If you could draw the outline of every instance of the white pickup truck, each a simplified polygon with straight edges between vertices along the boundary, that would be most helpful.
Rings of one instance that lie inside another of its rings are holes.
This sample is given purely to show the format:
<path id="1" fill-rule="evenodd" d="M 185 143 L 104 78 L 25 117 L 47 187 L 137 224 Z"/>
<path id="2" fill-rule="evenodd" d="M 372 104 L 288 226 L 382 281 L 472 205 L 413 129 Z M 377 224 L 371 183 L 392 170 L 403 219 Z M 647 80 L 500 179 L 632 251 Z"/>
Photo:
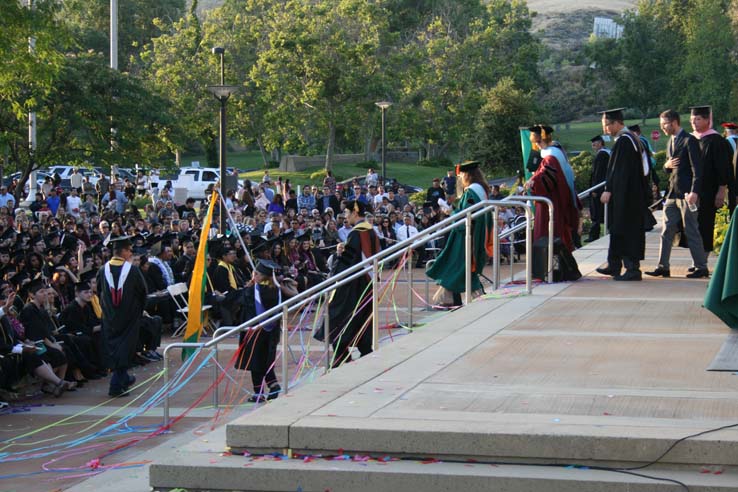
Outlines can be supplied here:
<path id="1" fill-rule="evenodd" d="M 186 196 L 197 199 L 204 199 L 206 196 L 206 191 L 210 186 L 214 186 L 219 180 L 219 170 L 216 168 L 204 168 L 184 167 L 179 169 L 179 174 L 174 176 L 163 173 L 159 175 L 155 174 L 151 176 L 152 187 L 156 188 L 164 185 L 167 181 L 171 181 L 176 195 L 177 189 L 187 189 Z"/>

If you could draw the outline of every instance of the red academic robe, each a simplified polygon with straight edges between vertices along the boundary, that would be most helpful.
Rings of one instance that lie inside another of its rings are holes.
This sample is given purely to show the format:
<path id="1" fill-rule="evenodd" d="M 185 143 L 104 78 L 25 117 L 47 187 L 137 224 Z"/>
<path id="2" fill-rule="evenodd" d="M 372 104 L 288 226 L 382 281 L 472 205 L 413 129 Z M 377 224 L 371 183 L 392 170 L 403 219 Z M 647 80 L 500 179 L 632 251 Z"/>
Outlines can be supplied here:
<path id="1" fill-rule="evenodd" d="M 559 162 L 553 155 L 548 155 L 542 159 L 538 169 L 532 177 L 532 185 L 531 190 L 533 195 L 547 197 L 553 202 L 554 210 L 554 236 L 559 237 L 570 252 L 575 249 L 572 237 L 572 232 L 578 225 L 578 209 L 572 202 L 572 195 Z M 548 236 L 548 224 L 549 216 L 547 204 L 536 202 L 536 214 L 534 224 L 534 241 Z"/>

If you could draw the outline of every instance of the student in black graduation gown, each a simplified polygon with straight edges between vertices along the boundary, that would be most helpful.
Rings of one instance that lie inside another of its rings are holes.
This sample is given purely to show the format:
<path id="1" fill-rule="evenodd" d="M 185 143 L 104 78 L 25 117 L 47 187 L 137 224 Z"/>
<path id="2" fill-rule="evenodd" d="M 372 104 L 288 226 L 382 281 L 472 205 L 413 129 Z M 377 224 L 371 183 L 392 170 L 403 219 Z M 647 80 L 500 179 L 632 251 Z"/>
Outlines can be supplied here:
<path id="1" fill-rule="evenodd" d="M 102 326 L 104 357 L 107 365 L 113 372 L 109 388 L 109 397 L 127 396 L 129 387 L 135 382 L 135 377 L 129 375 L 127 371 L 130 366 L 138 344 L 139 324 L 146 304 L 147 296 L 146 282 L 139 268 L 131 264 L 132 246 L 129 237 L 121 237 L 109 242 L 113 250 L 113 257 L 99 271 L 97 277 L 97 293 L 100 299 L 102 311 Z"/>
<path id="2" fill-rule="evenodd" d="M 1 299 L 0 316 L 0 386 L 8 390 L 13 390 L 12 385 L 18 381 L 25 373 L 38 377 L 43 383 L 41 388 L 43 392 L 52 394 L 57 397 L 61 396 L 67 384 L 64 380 L 61 372 L 58 367 L 54 368 L 41 357 L 41 349 L 32 344 L 30 340 L 21 338 L 13 327 L 11 322 L 7 315 L 12 308 L 16 293 L 11 293 L 8 297 Z M 55 371 L 59 372 L 61 378 Z"/>
<path id="3" fill-rule="evenodd" d="M 262 324 L 254 329 L 240 332 L 239 349 L 235 364 L 235 369 L 250 370 L 255 394 L 248 401 L 256 403 L 276 398 L 281 390 L 274 369 L 277 348 L 280 340 L 281 330 L 279 321 L 268 324 Z M 244 297 L 244 319 L 249 320 L 276 306 L 284 300 L 298 294 L 294 279 L 276 278 L 281 269 L 277 264 L 269 260 L 260 260 L 257 264 L 251 280 L 245 290 Z"/>
<path id="4" fill-rule="evenodd" d="M 372 298 L 371 277 L 368 273 L 333 291 L 329 306 L 330 326 L 330 341 L 334 349 L 334 367 L 351 360 L 349 347 L 355 346 L 362 356 L 372 352 Z M 372 226 L 364 220 L 367 210 L 363 203 L 354 200 L 346 202 L 346 209 L 350 214 L 348 219 L 353 228 L 347 238 L 344 251 L 338 258 L 335 273 L 338 274 L 346 270 L 379 252 L 381 248 L 379 239 Z M 322 340 L 324 330 L 318 330 L 315 335 L 316 339 Z"/>
<path id="5" fill-rule="evenodd" d="M 590 139 L 594 155 L 589 186 L 592 187 L 606 180 L 607 171 L 607 167 L 610 155 L 610 151 L 606 148 L 604 140 L 600 134 Z M 590 198 L 590 212 L 591 226 L 588 241 L 591 242 L 600 238 L 601 226 L 604 222 L 604 207 L 600 199 L 601 189 L 591 193 Z"/>
<path id="6" fill-rule="evenodd" d="M 698 139 L 702 157 L 703 171 L 701 192 L 699 194 L 698 223 L 705 251 L 709 254 L 713 249 L 714 228 L 716 211 L 724 205 L 732 175 L 731 160 L 731 148 L 728 142 L 717 132 L 712 127 L 712 112 L 710 106 L 697 106 L 691 108 L 690 122 L 693 129 L 693 135 Z M 690 277 L 692 278 L 709 277 L 708 269 L 693 268 Z"/>
<path id="7" fill-rule="evenodd" d="M 236 249 L 229 240 L 216 239 L 209 242 L 209 249 L 211 256 L 218 259 L 217 264 L 213 270 L 211 277 L 212 289 L 224 297 L 218 304 L 222 320 L 223 326 L 233 326 L 237 325 L 241 315 L 243 293 L 242 289 L 246 283 L 242 278 L 239 270 L 234 265 L 237 255 Z"/>
<path id="8" fill-rule="evenodd" d="M 65 326 L 68 331 L 72 333 L 80 333 L 89 339 L 90 343 L 90 354 L 88 354 L 90 362 L 94 365 L 96 374 L 92 378 L 105 375 L 103 359 L 102 338 L 102 333 L 100 321 L 96 318 L 91 305 L 91 301 L 93 293 L 89 281 L 81 281 L 75 284 L 75 298 L 62 312 L 60 318 L 60 323 Z"/>
<path id="9" fill-rule="evenodd" d="M 601 196 L 602 203 L 607 203 L 610 232 L 610 242 L 608 252 L 608 264 L 606 268 L 597 268 L 598 273 L 612 276 L 617 281 L 638 281 L 642 279 L 640 264 L 645 252 L 645 215 L 647 211 L 649 192 L 645 174 L 642 152 L 638 138 L 625 127 L 622 108 L 602 112 L 603 131 L 615 139 L 608 164 L 605 188 Z M 627 270 L 621 275 L 622 266 Z"/>

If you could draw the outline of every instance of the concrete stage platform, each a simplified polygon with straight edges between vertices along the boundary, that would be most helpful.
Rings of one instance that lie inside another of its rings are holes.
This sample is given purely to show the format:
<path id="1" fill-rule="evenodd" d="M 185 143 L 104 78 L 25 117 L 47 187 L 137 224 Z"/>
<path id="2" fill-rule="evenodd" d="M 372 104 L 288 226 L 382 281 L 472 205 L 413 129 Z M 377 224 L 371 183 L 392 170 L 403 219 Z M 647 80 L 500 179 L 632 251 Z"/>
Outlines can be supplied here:
<path id="1" fill-rule="evenodd" d="M 156 491 L 181 487 L 187 490 L 306 491 L 448 491 L 452 490 L 557 491 L 738 491 L 738 430 L 732 428 L 690 439 L 668 449 L 682 437 L 738 422 L 738 378 L 733 374 L 704 371 L 730 331 L 700 304 L 708 281 L 683 278 L 690 263 L 688 250 L 674 249 L 671 279 L 645 277 L 643 282 L 616 282 L 593 271 L 606 260 L 607 237 L 575 252 L 583 277 L 578 282 L 536 286 L 532 295 L 481 300 L 433 321 L 415 333 L 268 404 L 198 441 L 159 453 L 150 468 L 150 484 Z M 643 270 L 653 269 L 658 252 L 658 233 L 650 233 Z M 638 472 L 660 480 L 601 470 L 592 467 L 634 467 L 658 462 Z M 88 480 L 80 490 L 106 490 L 103 484 Z M 276 457 L 254 457 L 264 453 L 278 453 Z"/>

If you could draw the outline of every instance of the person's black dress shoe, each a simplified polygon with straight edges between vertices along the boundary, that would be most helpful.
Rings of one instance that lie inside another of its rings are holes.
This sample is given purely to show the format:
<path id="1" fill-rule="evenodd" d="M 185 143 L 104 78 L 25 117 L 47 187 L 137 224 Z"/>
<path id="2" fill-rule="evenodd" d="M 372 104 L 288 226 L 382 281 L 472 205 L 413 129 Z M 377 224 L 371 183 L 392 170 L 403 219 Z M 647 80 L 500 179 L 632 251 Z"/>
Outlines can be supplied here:
<path id="1" fill-rule="evenodd" d="M 608 266 L 609 267 L 603 268 L 597 268 L 596 271 L 601 274 L 603 275 L 616 276 L 620 274 L 619 270 L 617 271 L 613 269 Z"/>
<path id="2" fill-rule="evenodd" d="M 670 276 L 670 271 L 671 270 L 660 267 L 658 267 L 654 270 L 645 272 L 645 274 L 654 277 L 658 277 L 660 276 L 665 278 L 669 278 Z"/>
<path id="3" fill-rule="evenodd" d="M 127 390 L 123 389 L 119 389 L 115 390 L 114 389 L 110 389 L 108 395 L 108 396 L 113 397 L 126 397 L 130 395 L 130 394 Z"/>
<path id="4" fill-rule="evenodd" d="M 641 281 L 642 279 L 641 270 L 628 270 L 621 275 L 619 274 L 614 276 L 614 280 L 619 281 Z"/>
<path id="5" fill-rule="evenodd" d="M 688 268 L 688 272 L 693 272 L 698 269 L 697 268 L 693 266 L 692 266 Z"/>
<path id="6" fill-rule="evenodd" d="M 269 388 L 269 392 L 267 396 L 267 400 L 271 400 L 276 399 L 281 391 L 281 386 L 277 384 L 275 384 Z"/>
<path id="7" fill-rule="evenodd" d="M 699 278 L 705 278 L 709 277 L 709 271 L 706 269 L 696 269 L 692 272 L 687 274 L 686 278 L 694 279 Z"/>

